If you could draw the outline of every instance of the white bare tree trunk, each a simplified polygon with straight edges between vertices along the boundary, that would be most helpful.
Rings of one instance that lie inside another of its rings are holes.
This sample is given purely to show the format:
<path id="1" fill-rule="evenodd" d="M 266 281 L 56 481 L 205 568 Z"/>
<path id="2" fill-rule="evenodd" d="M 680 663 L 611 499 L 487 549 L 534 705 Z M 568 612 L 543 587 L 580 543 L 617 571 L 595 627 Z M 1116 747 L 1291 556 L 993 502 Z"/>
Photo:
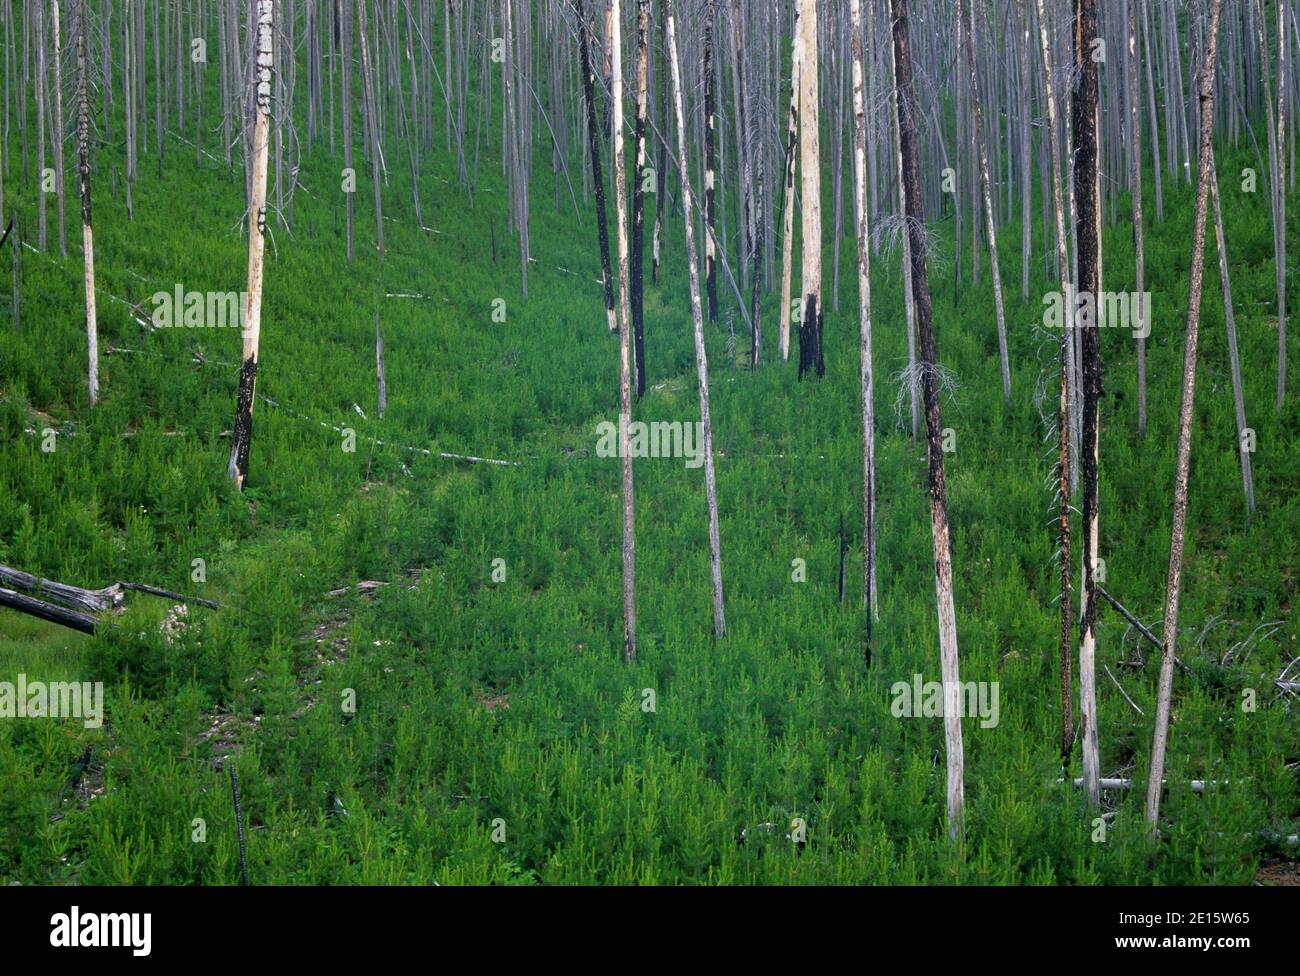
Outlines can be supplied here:
<path id="1" fill-rule="evenodd" d="M 1011 383 L 1007 345 L 1003 292 L 997 248 L 996 228 L 992 200 L 987 149 L 984 142 L 983 117 L 976 66 L 974 42 L 974 5 L 968 0 L 962 0 L 966 7 L 968 17 L 959 13 L 959 19 L 965 22 L 964 34 L 974 128 L 973 137 L 976 145 L 981 177 L 981 185 L 986 224 L 986 235 L 989 251 L 995 302 L 996 323 L 1004 397 L 1009 402 L 1011 398 Z"/>
<path id="2" fill-rule="evenodd" d="M 629 250 L 627 226 L 627 196 L 624 154 L 620 0 L 613 0 L 612 16 L 607 22 L 610 32 L 610 49 L 606 52 L 611 64 L 613 155 L 613 172 L 616 206 L 616 240 L 619 283 L 619 308 L 621 319 L 619 334 L 620 362 L 620 422 L 619 426 L 622 479 L 623 531 L 622 551 L 624 598 L 625 660 L 632 663 L 636 658 L 635 572 L 635 531 L 632 457 L 630 437 L 632 387 L 631 350 L 632 329 L 629 296 Z"/>
<path id="3" fill-rule="evenodd" d="M 812 369 L 819 376 L 825 372 L 821 345 L 822 299 L 822 240 L 820 186 L 821 182 L 819 108 L 818 29 L 817 0 L 799 0 L 798 30 L 802 36 L 800 57 L 799 112 L 802 238 L 802 273 L 800 339 L 800 376 Z"/>
<path id="4" fill-rule="evenodd" d="M 243 334 L 243 348 L 236 417 L 227 475 L 241 491 L 247 480 L 260 337 L 266 219 L 267 175 L 273 68 L 273 24 L 274 0 L 256 0 L 256 53 L 251 185 L 248 219 L 249 234 L 247 302 Z"/>
<path id="5" fill-rule="evenodd" d="M 869 272 L 870 266 L 870 237 L 866 199 L 866 121 L 861 0 L 850 0 L 850 29 L 852 41 L 852 89 L 854 124 L 854 198 L 857 246 L 857 262 L 860 314 L 860 376 L 863 437 L 863 544 L 864 556 L 863 599 L 874 621 L 878 619 L 875 508 L 875 464 L 871 300 Z"/>
<path id="6" fill-rule="evenodd" d="M 674 6 L 673 0 L 666 0 L 666 33 L 678 135 L 678 162 L 680 174 L 694 331 L 694 337 L 703 440 L 703 448 L 711 557 L 711 574 L 715 639 L 721 639 L 726 634 L 721 567 L 720 536 L 710 409 L 707 356 L 705 351 L 699 273 L 695 258 L 695 234 L 692 213 L 692 192 L 689 179 L 680 67 L 678 58 Z"/>

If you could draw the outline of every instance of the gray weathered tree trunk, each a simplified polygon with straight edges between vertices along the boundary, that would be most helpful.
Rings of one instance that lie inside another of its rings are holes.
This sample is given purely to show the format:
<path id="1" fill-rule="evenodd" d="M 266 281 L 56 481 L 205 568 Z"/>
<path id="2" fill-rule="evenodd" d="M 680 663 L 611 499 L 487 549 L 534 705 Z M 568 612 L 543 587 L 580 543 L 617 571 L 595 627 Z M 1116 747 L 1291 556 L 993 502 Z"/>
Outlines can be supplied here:
<path id="1" fill-rule="evenodd" d="M 1170 556 L 1167 576 L 1162 637 L 1163 643 L 1148 783 L 1146 814 L 1152 833 L 1157 829 L 1168 739 L 1175 651 L 1177 641 L 1180 590 L 1186 519 L 1201 299 L 1203 290 L 1205 231 L 1210 184 L 1214 174 L 1213 158 L 1214 90 L 1217 64 L 1216 57 L 1221 0 L 1210 0 L 1209 23 L 1206 32 L 1204 57 L 1199 81 L 1200 152 L 1189 286 L 1189 293 L 1176 468 Z"/>
<path id="2" fill-rule="evenodd" d="M 850 0 L 850 25 L 852 52 L 852 92 L 854 125 L 853 180 L 859 300 L 861 417 L 863 433 L 863 600 L 872 621 L 879 618 L 876 564 L 874 394 L 870 276 L 870 232 L 866 199 L 866 120 L 861 0 Z"/>
<path id="3" fill-rule="evenodd" d="M 959 667 L 943 454 L 940 390 L 927 265 L 926 240 L 916 128 L 917 111 L 913 80 L 907 0 L 891 0 L 901 155 L 903 161 L 906 231 L 911 239 L 912 286 L 916 307 L 926 426 L 930 500 L 944 711 L 945 738 L 947 761 L 947 815 L 950 838 L 955 839 L 963 832 L 964 780 Z"/>
<path id="4" fill-rule="evenodd" d="M 631 349 L 626 182 L 624 169 L 623 102 L 620 0 L 612 0 L 611 31 L 609 56 L 611 60 L 613 156 L 613 177 L 615 185 L 621 326 L 619 330 L 620 364 L 620 431 L 623 519 L 622 561 L 623 565 L 625 643 L 625 660 L 630 663 L 636 660 L 635 569 L 635 532 L 632 455 L 630 441 L 631 405 L 632 400 Z"/>
<path id="5" fill-rule="evenodd" d="M 88 388 L 89 402 L 92 407 L 98 402 L 98 352 L 94 261 L 90 180 L 90 139 L 86 45 L 87 21 L 87 0 L 78 0 L 79 24 L 77 34 L 77 124 L 79 159 L 79 181 L 83 234 L 83 255 L 88 361 Z"/>
<path id="6" fill-rule="evenodd" d="M 678 136 L 678 154 L 685 228 L 685 238 L 693 317 L 695 353 L 703 439 L 704 466 L 709 527 L 714 633 L 715 639 L 721 639 L 726 633 L 721 562 L 720 535 L 710 407 L 707 355 L 705 350 L 699 276 L 695 255 L 695 233 L 692 215 L 692 192 L 689 178 L 680 67 L 678 58 L 674 6 L 673 0 L 665 0 L 667 42 Z"/>

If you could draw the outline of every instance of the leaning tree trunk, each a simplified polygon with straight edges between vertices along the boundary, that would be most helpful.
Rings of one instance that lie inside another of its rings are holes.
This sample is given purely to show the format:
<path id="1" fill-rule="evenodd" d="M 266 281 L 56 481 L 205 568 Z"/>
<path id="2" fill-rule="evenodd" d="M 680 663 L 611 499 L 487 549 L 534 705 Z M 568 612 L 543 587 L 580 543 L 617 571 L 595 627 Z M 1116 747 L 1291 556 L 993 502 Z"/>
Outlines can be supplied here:
<path id="1" fill-rule="evenodd" d="M 901 156 L 903 161 L 906 231 L 911 241 L 912 280 L 921 357 L 922 389 L 926 425 L 930 499 L 944 710 L 945 737 L 947 760 L 947 814 L 950 838 L 957 839 L 962 829 L 964 797 L 963 747 L 960 721 L 961 695 L 942 438 L 940 390 L 927 265 L 927 250 L 916 126 L 917 112 L 913 81 L 907 0 L 891 0 Z"/>
<path id="2" fill-rule="evenodd" d="M 88 81 L 86 60 L 87 0 L 79 0 L 79 24 L 76 53 L 78 78 L 76 95 L 78 119 L 79 177 L 83 233 L 84 278 L 88 358 L 88 383 L 89 403 L 93 407 L 98 401 L 98 359 L 94 259 L 90 183 Z"/>
<path id="3" fill-rule="evenodd" d="M 705 349 L 698 266 L 695 260 L 695 232 L 692 215 L 692 194 L 689 177 L 680 69 L 677 51 L 674 5 L 673 0 L 666 0 L 666 30 L 675 113 L 678 133 L 678 163 L 680 174 L 694 331 L 694 337 L 703 440 L 703 448 L 711 559 L 711 574 L 715 639 L 721 639 L 726 634 L 721 567 L 720 536 L 711 423 L 707 358 Z"/>
<path id="4" fill-rule="evenodd" d="M 878 619 L 876 564 L 874 406 L 873 397 L 871 297 L 869 273 L 870 259 L 870 238 L 866 197 L 866 113 L 864 91 L 861 0 L 850 0 L 850 29 L 852 41 L 852 89 L 854 124 L 854 199 L 856 226 L 858 283 L 860 314 L 860 376 L 863 437 L 863 601 L 868 610 L 868 633 L 872 620 Z"/>
<path id="5" fill-rule="evenodd" d="M 583 0 L 577 0 L 579 48 L 586 109 L 592 176 L 595 194 L 597 231 L 601 257 L 606 311 L 609 331 L 614 332 L 619 328 L 615 306 L 606 215 L 605 190 L 601 168 L 600 153 L 601 136 L 594 100 L 594 70 L 591 59 L 588 37 L 589 25 Z"/>
<path id="6" fill-rule="evenodd" d="M 1004 397 L 1009 403 L 1011 396 L 1011 383 L 1007 343 L 1003 294 L 997 248 L 996 228 L 992 201 L 987 151 L 984 141 L 982 109 L 977 75 L 973 37 L 975 25 L 973 7 L 969 0 L 959 0 L 959 20 L 965 23 L 965 29 L 958 32 L 964 37 L 969 74 L 970 100 L 973 122 L 973 138 L 976 143 L 986 224 L 986 234 L 989 251 L 995 304 L 996 322 Z M 962 5 L 966 7 L 966 14 L 961 11 Z"/>
<path id="7" fill-rule="evenodd" d="M 1255 506 L 1250 445 L 1248 441 L 1248 426 L 1245 411 L 1240 362 L 1226 248 L 1226 238 L 1224 233 L 1216 173 L 1212 173 L 1210 180 L 1211 195 L 1214 211 L 1215 226 L 1225 323 L 1228 345 L 1236 424 L 1238 453 L 1248 514 L 1253 515 Z"/>
<path id="8" fill-rule="evenodd" d="M 1157 827 L 1168 737 L 1186 519 L 1200 311 L 1203 288 L 1205 233 L 1210 182 L 1214 174 L 1213 158 L 1214 92 L 1218 31 L 1221 5 L 1219 0 L 1210 0 L 1209 20 L 1199 86 L 1200 138 L 1199 169 L 1193 234 L 1186 335 L 1180 412 L 1170 556 L 1167 577 L 1162 637 L 1163 643 L 1148 783 L 1146 815 L 1153 834 Z"/>
<path id="9" fill-rule="evenodd" d="M 256 63 L 251 180 L 249 211 L 248 293 L 243 334 L 243 350 L 232 444 L 227 475 L 241 491 L 245 485 L 248 473 L 260 333 L 266 221 L 267 170 L 271 106 L 273 23 L 274 0 L 256 0 Z"/>
<path id="10" fill-rule="evenodd" d="M 824 375 L 824 360 L 822 348 L 822 252 L 820 183 L 821 179 L 819 115 L 818 30 L 817 0 L 799 0 L 801 12 L 798 29 L 802 34 L 799 95 L 801 196 L 802 210 L 802 284 L 799 376 L 813 370 L 819 378 Z"/>
<path id="11" fill-rule="evenodd" d="M 613 176 L 615 185 L 621 326 L 619 330 L 620 364 L 620 422 L 619 426 L 622 482 L 623 522 L 622 556 L 623 566 L 625 644 L 625 660 L 630 663 L 636 660 L 635 569 L 635 532 L 632 455 L 630 437 L 632 386 L 631 365 L 631 325 L 630 321 L 626 183 L 624 170 L 620 0 L 613 0 L 610 49 L 613 121 Z"/>

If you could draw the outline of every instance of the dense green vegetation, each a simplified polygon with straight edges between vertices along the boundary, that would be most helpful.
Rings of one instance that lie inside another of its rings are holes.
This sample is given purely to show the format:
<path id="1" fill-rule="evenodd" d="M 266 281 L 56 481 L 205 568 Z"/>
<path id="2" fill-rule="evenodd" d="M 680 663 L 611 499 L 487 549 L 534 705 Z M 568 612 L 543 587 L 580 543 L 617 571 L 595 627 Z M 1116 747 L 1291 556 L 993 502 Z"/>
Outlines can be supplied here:
<path id="1" fill-rule="evenodd" d="M 1001 684 L 999 725 L 965 721 L 968 823 L 964 846 L 945 842 L 941 722 L 891 716 L 891 684 L 938 673 L 924 447 L 894 423 L 895 375 L 906 363 L 899 255 L 877 254 L 874 265 L 882 613 L 864 662 L 860 540 L 849 547 L 849 599 L 837 603 L 838 522 L 859 523 L 861 465 L 852 246 L 843 247 L 839 311 L 827 314 L 825 380 L 801 383 L 776 354 L 776 298 L 764 302 L 766 349 L 757 374 L 736 366 L 739 320 L 708 328 L 730 636 L 712 642 L 703 474 L 671 459 L 636 464 L 640 661 L 622 663 L 617 461 L 595 456 L 596 424 L 617 414 L 617 343 L 603 326 L 592 211 L 555 210 L 552 175 L 537 173 L 527 301 L 491 155 L 471 207 L 444 152 L 422 174 L 425 231 L 415 228 L 404 167 L 393 165 L 385 197 L 387 260 L 377 259 L 369 197 L 357 194 L 358 261 L 344 261 L 339 162 L 320 150 L 306 157 L 290 233 L 277 221 L 267 273 L 259 390 L 282 406 L 257 405 L 250 488 L 241 498 L 224 478 L 240 344 L 237 330 L 141 329 L 124 305 L 170 289 L 240 291 L 246 265 L 242 177 L 170 140 L 161 178 L 147 158 L 128 223 L 122 184 L 101 167 L 95 183 L 103 402 L 87 409 L 80 254 L 38 253 L 23 247 L 22 332 L 0 328 L 0 562 L 86 587 L 138 579 L 222 601 L 221 612 L 191 608 L 188 628 L 170 641 L 158 628 L 167 603 L 133 594 L 128 613 L 90 639 L 7 612 L 0 616 L 0 678 L 103 680 L 109 714 L 101 730 L 73 721 L 0 721 L 0 882 L 233 884 L 239 877 L 234 815 L 220 755 L 235 756 L 248 826 L 249 876 L 254 883 L 1244 882 L 1297 822 L 1300 729 L 1271 680 L 1297 652 L 1293 605 L 1300 537 L 1296 397 L 1275 417 L 1271 243 L 1266 192 L 1244 195 L 1230 177 L 1255 157 L 1223 150 L 1220 162 L 1259 509 L 1248 521 L 1241 493 L 1217 267 L 1207 268 L 1180 650 L 1163 840 L 1154 850 L 1142 834 L 1141 790 L 1106 795 L 1116 814 L 1102 843 L 1080 792 L 1060 785 L 1051 445 L 1031 395 L 1040 376 L 1052 386 L 1056 338 L 1041 327 L 1043 278 L 1037 238 L 1029 304 L 1018 302 L 1019 235 L 1002 235 L 1015 403 L 1002 403 L 989 280 L 954 291 L 951 261 L 933 268 L 939 354 L 958 382 L 944 409 L 958 448 L 947 458 L 963 678 Z M 1148 226 L 1147 257 L 1155 319 L 1149 345 L 1150 427 L 1136 439 L 1134 341 L 1117 329 L 1103 335 L 1101 543 L 1110 591 L 1156 627 L 1167 560 L 1192 204 L 1190 186 L 1168 181 L 1165 221 Z M 638 419 L 693 420 L 698 417 L 680 215 L 668 225 L 668 276 L 645 297 L 650 383 Z M 1143 715 L 1099 673 L 1103 774 L 1144 777 L 1158 662 L 1121 619 L 1103 608 L 1098 653 Z M 1107 288 L 1132 288 L 1131 226 L 1121 221 L 1104 235 Z M 34 229 L 34 186 L 12 141 L 6 201 Z M 374 311 L 383 317 L 390 409 L 375 419 Z M 408 452 L 402 446 L 512 459 L 518 466 L 469 465 Z M 1224 665 L 1224 654 L 1266 620 L 1285 624 Z M 368 595 L 326 593 L 368 578 L 390 583 Z M 808 824 L 801 851 L 783 838 L 792 817 Z M 68 781 L 87 744 L 92 768 L 75 790 Z M 951 221 L 935 221 L 941 252 L 952 255 Z M 1227 781 L 1199 796 L 1186 789 L 1189 778 Z M 356 430 L 356 452 L 321 422 Z M 52 454 L 31 433 L 59 429 Z M 1242 689 L 1258 690 L 1258 710 L 1242 711 Z M 205 560 L 206 584 L 191 583 L 192 560 Z M 791 581 L 795 558 L 807 560 L 808 582 Z M 506 300 L 506 322 L 492 321 L 493 299 Z"/>

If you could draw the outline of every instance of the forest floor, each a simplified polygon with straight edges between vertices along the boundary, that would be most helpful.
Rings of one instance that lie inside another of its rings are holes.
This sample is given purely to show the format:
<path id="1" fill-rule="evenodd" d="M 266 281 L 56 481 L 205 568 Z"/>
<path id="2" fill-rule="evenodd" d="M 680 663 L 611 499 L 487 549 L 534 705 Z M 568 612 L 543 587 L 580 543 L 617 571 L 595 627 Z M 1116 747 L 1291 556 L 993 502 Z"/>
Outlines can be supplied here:
<path id="1" fill-rule="evenodd" d="M 84 587 L 136 579 L 221 602 L 219 612 L 131 594 L 127 612 L 90 639 L 8 612 L 0 613 L 0 679 L 103 681 L 106 721 L 0 721 L 0 882 L 234 884 L 241 874 L 227 767 L 237 769 L 252 883 L 1294 883 L 1286 839 L 1300 824 L 1298 703 L 1273 683 L 1298 650 L 1294 611 L 1300 537 L 1300 409 L 1294 392 L 1280 415 L 1273 411 L 1277 338 L 1266 196 L 1223 191 L 1258 507 L 1248 518 L 1242 495 L 1215 252 L 1208 252 L 1179 654 L 1161 843 L 1150 845 L 1141 815 L 1159 657 L 1108 607 L 1100 613 L 1098 695 L 1103 776 L 1133 776 L 1136 788 L 1104 795 L 1104 822 L 1061 777 L 1056 546 L 1050 464 L 1056 337 L 1042 325 L 1044 281 L 1038 213 L 1027 300 L 1020 300 L 1018 222 L 1000 230 L 1014 396 L 1002 401 L 987 263 L 973 285 L 968 240 L 957 285 L 951 217 L 935 221 L 943 260 L 933 272 L 938 354 L 957 382 L 942 408 L 956 448 L 946 457 L 962 678 L 998 688 L 998 721 L 965 720 L 967 820 L 964 844 L 946 843 L 941 720 L 894 717 L 894 683 L 939 677 L 924 451 L 894 412 L 906 351 L 899 255 L 873 255 L 881 601 L 866 660 L 861 602 L 861 450 L 853 241 L 841 244 L 837 306 L 827 243 L 826 378 L 802 383 L 776 353 L 777 299 L 763 301 L 764 361 L 755 374 L 738 365 L 749 339 L 721 280 L 721 320 L 707 328 L 729 636 L 713 641 L 703 472 L 676 457 L 636 462 L 639 661 L 622 663 L 619 461 L 599 456 L 597 424 L 617 419 L 617 341 L 605 328 L 591 210 L 580 218 L 547 172 L 534 179 L 527 298 L 495 154 L 485 154 L 472 206 L 444 152 L 420 178 L 423 230 L 416 225 L 406 170 L 395 166 L 384 193 L 386 259 L 376 254 L 371 200 L 356 195 L 356 261 L 346 262 L 338 161 L 318 146 L 306 156 L 288 230 L 278 217 L 268 258 L 259 393 L 249 480 L 242 497 L 225 480 L 240 344 L 238 329 L 143 329 L 155 292 L 243 290 L 242 176 L 170 139 L 160 179 L 147 157 L 128 222 L 121 176 L 99 178 L 95 205 L 103 402 L 88 409 L 79 250 L 60 258 L 54 199 L 45 254 L 23 246 L 21 328 L 0 328 L 0 562 Z M 1103 334 L 1100 542 L 1108 590 L 1158 633 L 1167 564 L 1191 219 L 1191 188 L 1169 178 L 1163 220 L 1148 227 L 1147 262 L 1153 298 L 1147 437 L 1137 437 L 1134 339 L 1116 329 Z M 665 280 L 646 284 L 648 385 L 636 419 L 692 423 L 698 415 L 680 213 L 665 208 Z M 1131 227 L 1121 219 L 1104 236 L 1107 287 L 1132 289 Z M 384 334 L 389 409 L 375 416 L 375 313 Z M 15 171 L 6 185 L 33 239 L 33 185 Z M 838 600 L 840 516 L 848 528 L 847 598 Z M 1256 164 L 1250 155 L 1223 150 L 1222 173 Z M 441 458 L 439 452 L 508 460 L 506 466 Z M 1192 778 L 1223 785 L 1193 794 Z"/>

